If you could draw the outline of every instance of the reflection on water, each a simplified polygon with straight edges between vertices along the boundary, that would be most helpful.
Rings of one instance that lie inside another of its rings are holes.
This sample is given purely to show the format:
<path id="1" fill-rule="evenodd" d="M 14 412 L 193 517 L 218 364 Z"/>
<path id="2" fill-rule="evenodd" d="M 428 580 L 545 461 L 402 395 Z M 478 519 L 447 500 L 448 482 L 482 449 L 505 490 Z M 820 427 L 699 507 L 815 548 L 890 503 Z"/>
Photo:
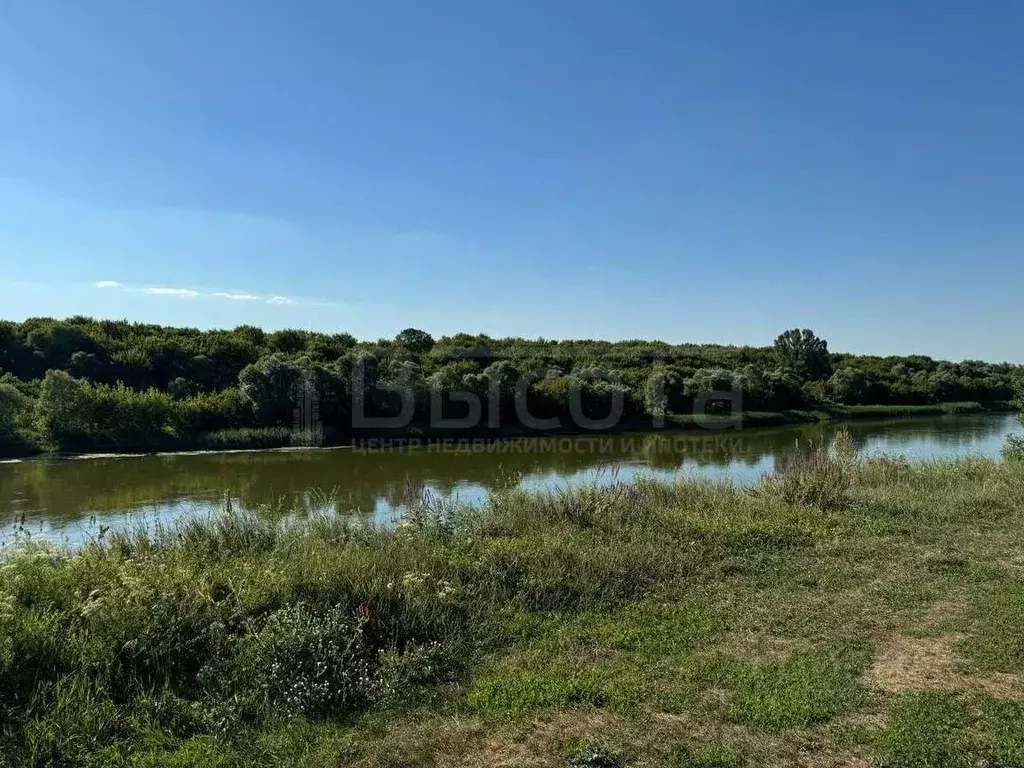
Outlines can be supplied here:
<path id="1" fill-rule="evenodd" d="M 629 480 L 638 477 L 671 478 L 688 475 L 750 483 L 774 469 L 775 462 L 812 440 L 829 439 L 839 426 L 825 424 L 782 429 L 715 432 L 697 431 L 523 440 L 473 447 L 440 446 L 373 452 L 347 449 L 33 461 L 0 464 L 0 513 L 5 533 L 0 539 L 9 542 L 22 524 L 26 533 L 78 543 L 104 526 L 152 524 L 184 514 L 216 514 L 227 499 L 246 510 L 269 505 L 312 512 L 365 515 L 385 524 L 400 515 L 411 488 L 472 503 L 483 502 L 491 490 L 511 483 L 536 490 Z M 846 423 L 857 445 L 868 454 L 902 454 L 915 459 L 940 459 L 974 454 L 998 458 L 1005 436 L 1020 427 L 1015 414 Z"/>

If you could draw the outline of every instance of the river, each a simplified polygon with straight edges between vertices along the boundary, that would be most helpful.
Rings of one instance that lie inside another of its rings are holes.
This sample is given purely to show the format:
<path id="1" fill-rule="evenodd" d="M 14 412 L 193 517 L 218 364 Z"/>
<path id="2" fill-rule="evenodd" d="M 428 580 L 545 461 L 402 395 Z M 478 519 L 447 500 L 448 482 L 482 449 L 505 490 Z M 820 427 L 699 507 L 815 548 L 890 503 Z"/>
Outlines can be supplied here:
<path id="1" fill-rule="evenodd" d="M 835 423 L 760 430 L 671 432 L 520 440 L 473 447 L 439 446 L 381 450 L 332 449 L 34 460 L 0 464 L 0 517 L 4 524 L 0 545 L 7 546 L 19 539 L 40 537 L 76 545 L 108 527 L 163 525 L 181 515 L 217 515 L 227 501 L 247 511 L 268 507 L 311 513 L 352 514 L 387 525 L 401 516 L 406 501 L 425 492 L 437 497 L 481 504 L 495 487 L 512 485 L 541 490 L 623 481 L 643 476 L 667 479 L 692 475 L 751 484 L 774 467 L 776 461 L 812 440 L 829 439 L 840 426 L 849 429 L 857 445 L 868 455 L 899 454 L 918 461 L 974 455 L 998 457 L 1006 435 L 1021 428 L 1016 414 L 992 414 L 880 421 Z"/>

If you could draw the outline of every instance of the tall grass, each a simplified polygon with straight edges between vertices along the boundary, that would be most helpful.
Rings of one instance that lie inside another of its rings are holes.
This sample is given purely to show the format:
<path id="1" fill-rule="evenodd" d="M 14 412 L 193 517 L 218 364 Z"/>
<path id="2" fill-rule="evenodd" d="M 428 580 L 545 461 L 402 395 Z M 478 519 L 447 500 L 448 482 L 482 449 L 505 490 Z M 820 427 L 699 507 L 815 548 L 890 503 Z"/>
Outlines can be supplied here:
<path id="1" fill-rule="evenodd" d="M 788 504 L 804 504 L 827 509 L 838 509 L 848 505 L 850 498 L 850 492 L 860 458 L 849 430 L 843 429 L 838 431 L 832 441 L 813 441 L 803 447 L 798 443 L 794 452 L 785 458 L 775 472 L 762 480 L 761 489 L 767 495 L 776 497 Z"/>
<path id="2" fill-rule="evenodd" d="M 199 435 L 187 442 L 188 446 L 200 450 L 253 449 L 265 449 L 294 446 L 315 446 L 323 443 L 323 435 L 309 430 L 293 429 L 285 427 L 251 427 L 245 428 L 226 429 Z"/>
<path id="3" fill-rule="evenodd" d="M 301 528 L 229 512 L 216 521 L 189 523 L 152 534 L 119 534 L 74 554 L 34 548 L 11 554 L 4 563 L 0 618 L 0 715 L 4 736 L 0 751 L 33 765 L 82 765 L 101 745 L 136 745 L 149 730 L 174 735 L 231 732 L 282 716 L 337 717 L 366 707 L 394 684 L 386 677 L 402 666 L 394 661 L 408 653 L 421 660 L 427 647 L 444 669 L 457 670 L 469 625 L 468 604 L 462 599 L 449 544 L 427 529 L 399 534 L 355 530 L 335 520 L 317 520 Z"/>

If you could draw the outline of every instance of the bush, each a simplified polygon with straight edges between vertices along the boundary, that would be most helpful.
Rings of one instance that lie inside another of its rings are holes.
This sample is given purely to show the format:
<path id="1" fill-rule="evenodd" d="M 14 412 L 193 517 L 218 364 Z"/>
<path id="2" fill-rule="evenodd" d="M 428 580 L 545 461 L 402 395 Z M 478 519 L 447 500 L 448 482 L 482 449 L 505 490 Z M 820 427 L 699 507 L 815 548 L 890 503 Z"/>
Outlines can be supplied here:
<path id="1" fill-rule="evenodd" d="M 276 710 L 290 715 L 337 716 L 358 709 L 370 699 L 376 687 L 375 655 L 367 642 L 364 632 L 365 618 L 351 616 L 340 606 L 318 612 L 304 604 L 295 604 L 271 613 L 261 629 L 241 642 L 234 666 L 240 688 L 247 686 L 256 706 L 265 713 Z"/>
<path id="2" fill-rule="evenodd" d="M 1003 452 L 1005 459 L 1016 460 L 1024 460 L 1024 434 L 1018 435 L 1011 435 L 1007 437 Z M 1019 393 L 1017 399 L 1013 402 L 1020 412 L 1020 420 L 1023 427 L 1024 425 L 1024 393 Z"/>
<path id="3" fill-rule="evenodd" d="M 1008 460 L 1024 461 L 1024 435 L 1009 435 L 1006 439 L 1003 451 L 1004 458 Z"/>
<path id="4" fill-rule="evenodd" d="M 778 498 L 787 503 L 814 506 L 824 509 L 837 509 L 847 506 L 859 458 L 850 433 L 844 429 L 838 432 L 831 446 L 823 442 L 811 442 L 803 451 L 798 442 L 797 450 L 777 467 L 775 472 L 762 480 L 761 489 L 763 493 Z"/>
<path id="5" fill-rule="evenodd" d="M 395 648 L 380 654 L 380 666 L 377 675 L 378 684 L 376 694 L 377 702 L 402 705 L 415 703 L 418 692 L 426 686 L 452 682 L 460 666 L 453 648 L 437 641 L 421 644 L 411 644 L 402 652 Z"/>

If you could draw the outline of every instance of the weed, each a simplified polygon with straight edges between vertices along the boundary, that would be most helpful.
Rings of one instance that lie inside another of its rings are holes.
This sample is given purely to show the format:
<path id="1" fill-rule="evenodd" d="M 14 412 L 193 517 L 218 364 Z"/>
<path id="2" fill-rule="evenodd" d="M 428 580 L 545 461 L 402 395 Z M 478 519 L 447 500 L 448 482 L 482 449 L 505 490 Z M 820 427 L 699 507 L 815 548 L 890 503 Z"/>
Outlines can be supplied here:
<path id="1" fill-rule="evenodd" d="M 766 496 L 778 498 L 789 504 L 801 504 L 815 506 L 825 510 L 839 509 L 849 505 L 850 493 L 859 460 L 852 438 L 847 430 L 843 429 L 838 432 L 831 446 L 822 442 L 812 442 L 805 447 L 798 445 L 797 450 L 778 467 L 774 473 L 762 479 L 761 490 Z"/>

